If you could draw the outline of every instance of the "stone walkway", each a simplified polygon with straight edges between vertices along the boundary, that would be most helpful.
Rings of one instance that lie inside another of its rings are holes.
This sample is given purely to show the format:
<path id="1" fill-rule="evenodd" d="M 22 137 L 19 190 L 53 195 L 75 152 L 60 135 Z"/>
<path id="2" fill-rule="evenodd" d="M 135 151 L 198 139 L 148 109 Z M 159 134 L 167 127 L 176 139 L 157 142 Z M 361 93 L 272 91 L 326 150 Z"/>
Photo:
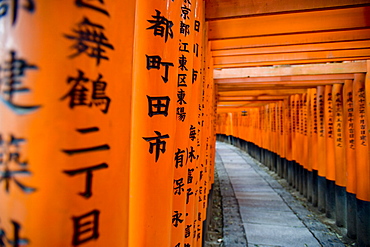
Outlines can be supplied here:
<path id="1" fill-rule="evenodd" d="M 294 247 L 303 246 L 315 247 L 316 246 L 344 246 L 336 236 L 327 229 L 325 225 L 315 219 L 311 212 L 305 208 L 288 192 L 275 180 L 262 169 L 261 165 L 256 163 L 247 153 L 231 145 L 217 141 L 216 151 L 217 149 L 216 167 L 220 181 L 224 218 L 224 246 L 229 247 L 256 246 L 262 247 L 273 246 L 290 246 Z"/>

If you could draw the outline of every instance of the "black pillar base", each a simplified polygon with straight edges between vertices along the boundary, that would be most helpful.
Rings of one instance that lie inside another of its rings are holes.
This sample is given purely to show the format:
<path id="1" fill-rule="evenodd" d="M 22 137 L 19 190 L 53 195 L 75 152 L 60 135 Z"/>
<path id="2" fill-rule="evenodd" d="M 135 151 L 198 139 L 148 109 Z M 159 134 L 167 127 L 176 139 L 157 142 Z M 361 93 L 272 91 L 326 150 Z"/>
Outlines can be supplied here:
<path id="1" fill-rule="evenodd" d="M 336 208 L 335 199 L 335 181 L 327 180 L 326 181 L 326 188 L 327 186 L 326 193 L 326 217 L 334 219 L 336 217 L 335 213 L 336 211 L 335 206 Z"/>
<path id="2" fill-rule="evenodd" d="M 288 172 L 288 181 L 290 186 L 293 186 L 294 174 L 293 176 L 294 166 L 294 161 L 288 161 L 288 167 L 287 165 L 288 170 L 287 168 Z"/>
<path id="3" fill-rule="evenodd" d="M 303 182 L 302 187 L 302 192 L 303 196 L 307 198 L 307 185 L 308 173 L 307 169 L 303 168 L 303 174 L 302 178 L 303 178 L 302 184 Z"/>
<path id="4" fill-rule="evenodd" d="M 298 189 L 298 179 L 299 181 L 298 174 L 298 165 L 296 161 L 293 161 L 293 189 L 294 187 L 297 191 Z"/>
<path id="5" fill-rule="evenodd" d="M 298 162 L 296 166 L 297 166 L 296 170 L 297 168 L 297 178 L 296 183 L 297 191 L 301 192 L 299 193 L 302 194 L 302 167 Z"/>
<path id="6" fill-rule="evenodd" d="M 370 202 L 357 199 L 357 237 L 356 246 L 361 247 L 369 247 L 370 245 Z"/>
<path id="7" fill-rule="evenodd" d="M 313 171 L 307 171 L 307 198 L 308 202 L 311 202 L 312 203 L 313 187 Z"/>
<path id="8" fill-rule="evenodd" d="M 326 178 L 321 176 L 318 176 L 318 209 L 320 212 L 325 213 L 326 211 Z"/>
<path id="9" fill-rule="evenodd" d="M 347 192 L 347 235 L 349 238 L 356 239 L 357 235 L 357 225 L 356 221 L 357 217 L 357 202 L 356 195 L 352 193 Z"/>
<path id="10" fill-rule="evenodd" d="M 335 202 L 336 208 L 335 206 L 336 212 L 336 225 L 340 227 L 346 227 L 347 215 L 347 208 L 346 210 L 347 204 L 347 197 L 346 188 L 341 186 L 336 185 L 335 188 Z"/>
<path id="11" fill-rule="evenodd" d="M 276 171 L 279 177 L 282 177 L 282 158 L 278 155 L 276 155 Z"/>
<path id="12" fill-rule="evenodd" d="M 285 158 L 283 158 L 283 168 L 282 166 L 283 172 L 283 178 L 285 178 L 285 180 L 288 180 L 288 160 Z"/>
<path id="13" fill-rule="evenodd" d="M 312 173 L 312 205 L 315 207 L 319 206 L 318 205 L 318 172 L 317 170 L 313 170 Z"/>

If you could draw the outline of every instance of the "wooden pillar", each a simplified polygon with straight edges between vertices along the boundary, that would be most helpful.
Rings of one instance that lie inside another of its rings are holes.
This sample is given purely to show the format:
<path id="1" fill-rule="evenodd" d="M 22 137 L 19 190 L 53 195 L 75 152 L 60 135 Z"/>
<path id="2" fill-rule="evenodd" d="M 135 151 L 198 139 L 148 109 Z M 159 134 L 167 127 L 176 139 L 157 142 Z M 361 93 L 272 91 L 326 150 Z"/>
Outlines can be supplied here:
<path id="1" fill-rule="evenodd" d="M 366 114 L 366 97 L 365 84 L 366 74 L 355 74 L 353 89 L 354 99 L 354 113 L 355 135 L 356 161 L 356 184 L 357 188 L 356 192 L 357 204 L 357 244 L 360 246 L 369 246 L 370 244 L 370 202 L 370 182 L 369 178 L 370 170 L 370 162 L 369 158 L 370 154 L 368 135 L 367 131 L 368 127 Z"/>
<path id="2" fill-rule="evenodd" d="M 326 189 L 326 217 L 331 218 L 335 218 L 335 172 L 336 166 L 335 168 L 334 139 L 334 125 L 333 102 L 332 85 L 325 85 L 325 118 L 326 140 L 326 184 L 327 182 Z"/>
<path id="3" fill-rule="evenodd" d="M 318 151 L 319 153 L 318 146 L 318 119 L 317 94 L 317 90 L 315 87 L 313 90 L 312 88 L 311 103 L 312 101 L 311 108 L 311 112 L 312 126 L 311 124 L 312 132 L 312 143 L 311 147 L 310 154 L 312 165 L 313 174 L 312 175 L 312 205 L 316 207 L 317 205 L 318 207 L 318 172 L 319 168 L 318 159 Z"/>
<path id="4" fill-rule="evenodd" d="M 345 154 L 345 144 L 344 128 L 343 113 L 343 84 L 334 84 L 332 93 L 333 97 L 334 129 L 335 151 L 335 188 L 336 222 L 337 226 L 343 227 L 346 226 L 347 217 L 346 213 L 347 213 L 346 207 L 347 203 L 346 197 L 347 173 L 347 162 Z"/>
<path id="5" fill-rule="evenodd" d="M 347 233 L 348 237 L 355 239 L 357 234 L 356 226 L 357 210 L 356 191 L 357 187 L 356 182 L 356 162 L 355 139 L 354 112 L 353 89 L 353 80 L 346 80 L 344 86 L 343 90 L 344 106 L 344 122 L 345 148 L 346 166 L 347 180 L 346 190 L 347 194 Z"/>
<path id="6" fill-rule="evenodd" d="M 19 6 L 17 18 L 10 11 L 4 12 L 1 21 L 1 53 L 2 83 L 0 113 L 1 118 L 0 129 L 2 150 L 0 204 L 0 220 L 1 242 L 8 246 L 128 246 L 129 153 L 130 149 L 132 68 L 134 36 L 135 2 L 104 2 L 95 1 L 88 4 L 75 2 L 39 0 L 27 6 Z M 125 26 L 125 36 L 120 35 L 121 26 Z"/>
<path id="7" fill-rule="evenodd" d="M 176 117 L 176 103 L 178 99 L 177 83 L 178 79 L 179 43 L 180 31 L 178 27 L 181 10 L 177 2 L 167 1 L 137 1 L 134 57 L 133 82 L 132 128 L 130 183 L 130 211 L 129 242 L 130 246 L 159 246 L 163 245 L 170 246 L 172 225 L 179 225 L 184 224 L 185 216 L 181 211 L 173 210 L 172 205 L 174 186 L 174 155 L 177 150 L 175 145 Z M 186 101 L 186 94 L 181 92 L 181 100 Z M 161 18 L 166 25 L 157 22 Z"/>
<path id="8" fill-rule="evenodd" d="M 320 212 L 325 212 L 326 206 L 326 139 L 325 116 L 325 100 L 324 102 L 325 94 L 325 86 L 317 86 L 317 102 L 318 108 L 317 112 L 318 116 L 318 170 L 318 208 Z"/>

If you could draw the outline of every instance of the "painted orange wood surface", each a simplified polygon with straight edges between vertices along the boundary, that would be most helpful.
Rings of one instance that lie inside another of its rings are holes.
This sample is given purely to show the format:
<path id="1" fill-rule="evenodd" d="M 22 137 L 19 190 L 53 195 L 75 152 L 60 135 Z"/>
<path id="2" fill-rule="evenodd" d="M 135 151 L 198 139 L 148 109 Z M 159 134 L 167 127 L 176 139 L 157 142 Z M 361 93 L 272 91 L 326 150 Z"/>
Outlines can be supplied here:
<path id="1" fill-rule="evenodd" d="M 326 43 L 310 44 L 306 45 L 304 44 L 300 45 L 278 46 L 269 47 L 247 48 L 232 49 L 220 50 L 216 50 L 212 52 L 213 56 L 216 57 L 232 56 L 253 55 L 281 54 L 292 55 L 287 53 L 296 53 L 300 54 L 310 52 L 327 51 L 346 50 L 359 49 L 363 49 L 368 48 L 370 44 L 370 40 L 363 40 L 359 41 L 354 41 L 338 42 Z M 320 54 L 319 52 L 315 54 Z"/>
<path id="2" fill-rule="evenodd" d="M 214 78 L 216 79 L 231 78 L 252 77 L 285 76 L 308 75 L 336 74 L 341 73 L 345 74 L 352 73 L 361 73 L 367 71 L 367 65 L 366 61 L 356 61 L 358 62 L 342 63 L 316 64 L 301 65 L 297 66 L 278 67 L 257 67 L 253 68 L 225 69 L 216 69 L 214 72 Z"/>
<path id="3" fill-rule="evenodd" d="M 0 227 L 11 241 L 16 233 L 11 219 L 19 224 L 19 238 L 29 241 L 27 246 L 78 246 L 82 244 L 87 247 L 96 246 L 128 246 L 128 220 L 130 131 L 133 43 L 135 1 L 127 2 L 94 2 L 93 5 L 107 12 L 100 12 L 86 6 L 78 7 L 74 1 L 28 1 L 36 3 L 34 12 L 27 11 L 23 6 L 19 8 L 18 17 L 14 25 L 11 24 L 11 15 L 3 16 L 1 20 L 1 41 L 0 49 L 2 70 L 5 62 L 11 60 L 11 51 L 14 51 L 14 58 L 19 61 L 23 60 L 32 67 L 25 68 L 24 77 L 19 78 L 23 87 L 28 88 L 29 92 L 15 93 L 13 98 L 16 105 L 31 106 L 41 106 L 33 111 L 16 112 L 18 107 L 11 108 L 2 102 L 0 106 L 1 121 L 0 126 L 2 139 L 10 152 L 19 152 L 19 161 L 27 163 L 21 166 L 13 159 L 10 169 L 14 171 L 25 169 L 31 173 L 18 176 L 15 172 L 7 193 L 2 180 L 1 184 Z M 98 57 L 94 50 L 97 44 L 89 45 L 85 52 L 77 52 L 78 30 L 94 30 L 92 23 L 102 25 L 94 31 L 104 34 L 106 44 L 101 55 L 108 59 Z M 82 87 L 86 97 L 83 101 L 73 100 L 73 86 Z M 100 88 L 96 91 L 98 98 L 93 98 L 94 85 Z M 125 26 L 126 37 L 121 35 L 122 26 Z M 6 246 L 13 245 L 8 243 L 2 234 Z M 19 184 L 26 186 L 24 191 Z M 88 186 L 89 176 L 92 183 Z M 86 232 L 82 232 L 83 224 Z"/>
<path id="4" fill-rule="evenodd" d="M 370 166 L 369 157 L 370 153 L 369 148 L 369 141 L 367 135 L 366 102 L 365 84 L 366 74 L 356 74 L 355 77 L 353 86 L 354 106 L 354 113 L 355 135 L 356 162 L 356 184 L 357 188 L 356 193 L 356 197 L 361 200 L 370 201 L 370 182 L 368 174 L 370 174 Z"/>
<path id="5" fill-rule="evenodd" d="M 175 140 L 176 127 L 177 69 L 179 38 L 179 29 L 172 29 L 173 37 L 167 36 L 154 35 L 154 29 L 149 29 L 153 24 L 147 22 L 158 14 L 178 25 L 181 11 L 177 3 L 169 1 L 137 1 L 136 8 L 135 37 L 133 79 L 133 89 L 132 94 L 134 103 L 132 107 L 132 129 L 131 160 L 130 175 L 130 211 L 129 246 L 158 246 L 163 245 L 170 246 L 171 240 L 172 218 L 184 220 L 183 212 L 174 212 L 172 206 L 174 178 L 174 155 L 176 151 Z M 161 114 L 149 116 L 148 111 L 148 97 L 159 97 L 168 96 L 170 100 L 168 115 Z M 173 63 L 173 66 L 168 66 L 168 82 L 166 82 L 166 67 L 161 65 L 159 69 L 148 69 L 148 56 L 160 56 L 162 63 Z M 181 222 L 175 220 L 174 224 Z M 160 146 L 154 144 L 158 142 Z"/>
<path id="6" fill-rule="evenodd" d="M 207 0 L 206 2 L 208 7 L 206 12 L 207 16 L 207 19 L 222 18 L 263 14 L 270 14 L 282 12 L 291 12 L 305 10 L 311 10 L 325 8 L 339 7 L 344 6 L 362 4 L 369 2 L 365 0 L 345 0 L 323 1 L 318 0 L 312 1 L 306 1 L 302 0 L 294 1 L 268 0 L 249 2 L 251 1 L 237 0 L 230 0 L 226 1 L 222 0 Z"/>
<path id="7" fill-rule="evenodd" d="M 368 18 L 367 14 L 370 7 L 356 7 L 352 8 L 335 9 L 312 12 L 288 13 L 274 16 L 257 16 L 241 18 L 210 21 L 210 31 L 209 36 L 210 40 L 229 38 L 255 36 L 271 35 L 320 31 L 325 31 L 343 29 L 364 28 L 369 27 Z"/>
<path id="8" fill-rule="evenodd" d="M 269 36 L 254 37 L 250 37 L 234 39 L 225 39 L 215 40 L 211 41 L 212 50 L 214 51 L 228 49 L 238 49 L 258 47 L 288 46 L 292 45 L 315 44 L 345 41 L 366 40 L 370 39 L 370 35 L 369 28 L 363 29 L 345 30 L 324 31 L 322 32 L 285 34 Z"/>

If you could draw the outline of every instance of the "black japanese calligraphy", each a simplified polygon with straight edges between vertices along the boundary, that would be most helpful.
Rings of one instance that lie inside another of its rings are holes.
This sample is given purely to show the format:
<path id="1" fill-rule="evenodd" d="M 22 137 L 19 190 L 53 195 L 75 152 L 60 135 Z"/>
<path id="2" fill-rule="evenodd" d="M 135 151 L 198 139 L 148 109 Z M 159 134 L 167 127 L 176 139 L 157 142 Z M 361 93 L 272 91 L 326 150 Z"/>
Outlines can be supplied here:
<path id="1" fill-rule="evenodd" d="M 178 68 L 182 71 L 188 71 L 187 67 L 186 66 L 187 62 L 187 58 L 183 55 L 182 54 L 180 58 L 179 56 L 179 64 Z"/>
<path id="2" fill-rule="evenodd" d="M 185 91 L 181 89 L 180 89 L 177 94 L 178 99 L 177 102 L 179 105 L 187 104 L 185 100 L 184 99 L 186 95 Z"/>
<path id="3" fill-rule="evenodd" d="M 333 115 L 332 98 L 332 93 L 328 93 L 327 105 L 328 111 L 328 129 L 327 134 L 328 138 L 333 138 L 334 125 L 333 120 Z"/>
<path id="4" fill-rule="evenodd" d="M 197 32 L 201 31 L 200 30 L 200 21 L 196 20 L 195 21 L 194 26 L 194 30 Z"/>
<path id="5" fill-rule="evenodd" d="M 197 160 L 199 157 L 199 155 L 195 156 L 195 151 L 193 147 L 192 146 L 190 147 L 191 149 L 189 152 L 189 158 L 190 162 L 193 162 L 193 160 Z"/>
<path id="6" fill-rule="evenodd" d="M 190 52 L 187 47 L 188 45 L 188 43 L 181 42 L 181 39 L 180 42 L 179 51 L 184 52 L 190 53 L 188 52 Z"/>
<path id="7" fill-rule="evenodd" d="M 11 13 L 11 22 L 14 26 L 17 20 L 18 14 L 19 9 L 21 8 L 29 12 L 29 13 L 33 13 L 35 10 L 35 5 L 34 0 L 23 0 L 24 4 L 22 6 L 21 4 L 22 0 L 4 0 L 0 1 L 0 18 L 7 16 L 10 11 Z"/>
<path id="8" fill-rule="evenodd" d="M 10 51 L 10 60 L 3 62 L 5 64 L 0 67 L 0 71 L 1 75 L 0 80 L 1 99 L 5 104 L 8 107 L 13 111 L 18 114 L 24 114 L 29 113 L 39 108 L 41 106 L 27 106 L 18 104 L 14 102 L 14 96 L 19 93 L 23 93 L 31 91 L 26 87 L 22 86 L 22 79 L 25 75 L 26 70 L 31 70 L 37 69 L 37 66 L 30 64 L 25 60 L 17 57 L 15 51 Z"/>
<path id="9" fill-rule="evenodd" d="M 77 106 L 85 106 L 90 107 L 94 105 L 101 108 L 99 109 L 105 114 L 108 112 L 111 100 L 107 95 L 106 97 L 105 91 L 107 86 L 107 82 L 101 80 L 103 75 L 99 74 L 97 80 L 91 80 L 85 76 L 84 72 L 78 69 L 78 77 L 68 77 L 67 82 L 68 84 L 72 84 L 71 90 L 60 99 L 62 100 L 69 99 L 69 107 L 72 109 Z"/>
<path id="10" fill-rule="evenodd" d="M 321 95 L 319 95 L 319 119 L 320 121 L 319 120 L 320 126 L 320 137 L 324 137 L 324 101 L 322 93 Z M 295 127 L 296 123 L 293 123 L 293 131 L 295 131 Z"/>
<path id="11" fill-rule="evenodd" d="M 104 31 L 105 30 L 103 26 L 96 23 L 91 22 L 88 18 L 84 17 L 82 21 L 76 25 L 78 27 L 72 30 L 74 34 L 70 35 L 64 35 L 65 38 L 75 41 L 75 44 L 71 46 L 72 49 L 77 51 L 68 57 L 73 58 L 80 55 L 84 53 L 89 57 L 96 59 L 96 65 L 99 65 L 102 59 L 105 60 L 109 60 L 109 57 L 105 55 L 107 49 L 115 50 L 114 49 L 113 45 L 109 43 L 108 38 L 105 36 Z"/>
<path id="12" fill-rule="evenodd" d="M 108 12 L 104 9 L 93 4 L 89 3 L 90 2 L 99 2 L 100 5 L 104 5 L 104 0 L 75 0 L 75 2 L 76 6 L 81 7 L 88 8 L 96 11 L 106 15 L 109 16 L 110 16 Z"/>
<path id="13" fill-rule="evenodd" d="M 172 217 L 172 224 L 176 227 L 178 227 L 179 223 L 181 223 L 185 220 L 181 219 L 182 213 L 177 212 L 179 211 L 174 211 L 174 215 Z"/>
<path id="14" fill-rule="evenodd" d="M 190 127 L 189 139 L 190 137 L 191 141 L 194 141 L 196 138 L 196 133 L 197 135 L 196 130 L 196 126 L 195 128 L 192 124 Z"/>
<path id="15" fill-rule="evenodd" d="M 193 83 L 197 81 L 198 71 L 193 69 L 192 72 L 192 84 L 195 84 Z"/>
<path id="16" fill-rule="evenodd" d="M 13 239 L 8 238 L 7 234 L 1 227 L 0 230 L 0 247 L 4 247 L 7 246 L 6 243 L 12 246 L 12 247 L 16 247 L 28 245 L 30 241 L 26 238 L 21 238 L 20 235 L 21 226 L 18 222 L 11 220 L 11 223 L 13 227 Z"/>
<path id="17" fill-rule="evenodd" d="M 192 191 L 192 188 L 187 188 L 186 205 L 187 203 L 188 205 L 190 198 L 190 196 L 194 194 Z M 189 182 L 189 178 L 188 176 L 188 180 Z"/>
<path id="18" fill-rule="evenodd" d="M 147 59 L 147 63 L 146 66 L 147 70 L 154 69 L 155 69 L 159 70 L 162 65 L 165 69 L 165 74 L 166 75 L 162 76 L 162 79 L 166 84 L 168 80 L 169 67 L 173 67 L 174 65 L 173 63 L 167 62 L 162 62 L 162 58 L 161 57 L 156 55 L 152 56 L 150 56 L 146 55 Z"/>
<path id="19" fill-rule="evenodd" d="M 185 232 L 185 238 L 189 238 L 191 235 L 191 229 L 192 225 L 190 224 L 191 225 L 186 225 Z"/>
<path id="20" fill-rule="evenodd" d="M 179 178 L 181 179 L 174 180 L 174 195 L 181 195 L 182 191 L 183 193 L 185 189 L 183 188 L 185 185 L 183 181 L 183 178 Z"/>
<path id="21" fill-rule="evenodd" d="M 155 115 L 162 115 L 166 117 L 168 116 L 168 112 L 170 100 L 169 96 L 153 97 L 147 95 L 148 103 L 148 114 L 151 118 L 152 117 Z"/>
<path id="22" fill-rule="evenodd" d="M 80 216 L 72 217 L 73 223 L 73 232 L 72 245 L 74 246 L 78 246 L 91 240 L 100 238 L 99 237 L 99 219 L 100 211 L 98 210 L 91 210 L 93 211 L 87 213 Z"/>
<path id="23" fill-rule="evenodd" d="M 157 36 L 164 37 L 166 43 L 168 39 L 169 38 L 173 39 L 173 32 L 172 30 L 173 24 L 174 23 L 163 16 L 161 16 L 161 12 L 158 10 L 154 10 L 156 11 L 156 15 L 152 15 L 153 19 L 151 20 L 146 20 L 153 25 L 146 29 L 153 29 L 154 31 L 154 36 Z"/>
<path id="24" fill-rule="evenodd" d="M 175 168 L 183 167 L 184 163 L 184 158 L 185 150 L 181 150 L 179 147 L 178 150 L 175 154 L 175 159 L 174 157 L 175 163 Z"/>
<path id="25" fill-rule="evenodd" d="M 197 58 L 199 55 L 199 44 L 197 43 L 195 43 L 193 47 L 193 52 L 196 56 Z"/>
<path id="26" fill-rule="evenodd" d="M 348 139 L 349 143 L 349 147 L 352 149 L 355 149 L 355 143 L 354 124 L 354 110 L 353 97 L 353 93 L 351 92 L 350 91 L 347 95 L 347 116 L 348 122 L 347 120 L 348 126 L 349 137 Z"/>
<path id="27" fill-rule="evenodd" d="M 178 120 L 184 122 L 186 117 L 185 107 L 178 107 L 176 112 L 177 118 Z"/>
<path id="28" fill-rule="evenodd" d="M 359 105 L 358 110 L 359 110 L 360 134 L 360 144 L 363 146 L 367 146 L 367 133 L 366 129 L 367 129 L 365 118 L 366 119 L 365 111 L 366 107 L 366 102 L 365 89 L 366 88 L 362 87 L 358 89 L 358 101 Z"/>
<path id="29" fill-rule="evenodd" d="M 84 153 L 88 152 L 101 151 L 109 150 L 110 148 L 111 147 L 107 144 L 103 144 L 95 146 L 73 149 L 63 149 L 62 151 L 68 155 L 72 155 Z M 77 129 L 76 131 L 82 133 L 80 134 L 85 134 L 99 131 L 99 128 L 95 127 L 88 127 L 90 128 Z"/>
<path id="30" fill-rule="evenodd" d="M 178 74 L 178 87 L 187 87 L 186 79 L 187 75 L 188 74 Z"/>
<path id="31" fill-rule="evenodd" d="M 194 177 L 193 176 L 194 168 L 190 169 L 188 169 L 188 171 L 187 184 L 189 184 L 193 183 L 193 179 Z"/>
<path id="32" fill-rule="evenodd" d="M 27 169 L 29 164 L 25 161 L 21 161 L 20 144 L 26 141 L 22 138 L 17 138 L 11 134 L 9 139 L 4 139 L 2 135 L 0 135 L 0 149 L 1 147 L 0 156 L 0 168 L 3 168 L 0 172 L 0 183 L 4 182 L 5 187 L 5 191 L 9 193 L 10 189 L 11 182 L 13 182 L 15 186 L 19 187 L 24 193 L 32 193 L 37 189 L 27 186 L 19 181 L 17 177 L 22 176 L 30 176 L 31 172 Z M 18 169 L 14 169 L 14 167 L 19 167 Z"/>
<path id="33" fill-rule="evenodd" d="M 86 174 L 85 185 L 85 191 L 83 192 L 78 193 L 78 194 L 87 199 L 91 197 L 92 195 L 92 187 L 93 171 L 104 169 L 108 168 L 108 165 L 106 163 L 102 163 L 97 165 L 70 170 L 64 170 L 63 172 L 69 176 L 73 176 L 84 173 Z M 109 150 L 110 146 L 107 144 L 102 144 L 100 145 L 92 146 L 88 147 L 73 149 L 63 149 L 62 151 L 66 154 L 71 156 L 72 155 L 85 153 L 97 151 L 102 151 Z M 76 131 L 82 134 L 87 134 L 97 132 L 99 131 L 99 128 L 94 126 L 95 127 L 91 127 L 78 129 Z"/>
<path id="34" fill-rule="evenodd" d="M 191 11 L 191 10 L 190 8 L 186 6 L 182 6 L 181 9 L 181 15 L 180 15 L 184 20 L 189 19 L 190 19 L 189 15 Z"/>
<path id="35" fill-rule="evenodd" d="M 161 140 L 169 138 L 169 134 L 163 135 L 158 131 L 154 131 L 157 136 L 155 137 L 143 137 L 144 140 L 150 143 L 149 149 L 149 153 L 152 154 L 154 151 L 154 147 L 155 149 L 155 162 L 157 162 L 159 158 L 160 153 L 165 153 L 166 149 L 166 141 Z M 156 142 L 151 142 L 154 141 Z"/>
<path id="36" fill-rule="evenodd" d="M 190 25 L 187 24 L 182 21 L 180 23 L 180 34 L 183 34 L 185 37 L 189 35 L 190 33 Z"/>
<path id="37" fill-rule="evenodd" d="M 108 168 L 108 166 L 106 163 L 102 163 L 102 164 L 97 165 L 83 168 L 71 170 L 67 170 L 63 171 L 65 173 L 70 176 L 74 176 L 82 173 L 86 173 L 85 191 L 83 192 L 78 193 L 78 194 L 87 199 L 91 197 L 92 195 L 92 185 L 93 171 Z"/>

